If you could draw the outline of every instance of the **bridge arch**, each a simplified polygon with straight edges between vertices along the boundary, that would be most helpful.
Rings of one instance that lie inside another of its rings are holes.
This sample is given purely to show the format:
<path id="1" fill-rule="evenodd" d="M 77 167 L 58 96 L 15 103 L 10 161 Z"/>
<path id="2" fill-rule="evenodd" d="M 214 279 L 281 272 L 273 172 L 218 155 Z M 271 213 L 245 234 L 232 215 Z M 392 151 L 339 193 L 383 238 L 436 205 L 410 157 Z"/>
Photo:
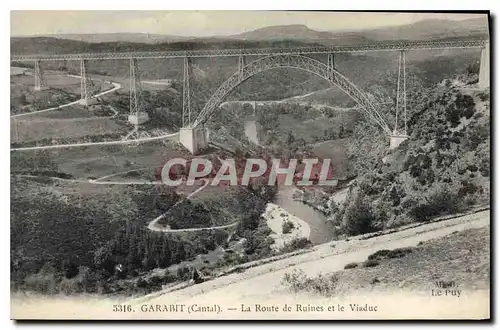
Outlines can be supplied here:
<path id="1" fill-rule="evenodd" d="M 301 55 L 286 54 L 284 55 L 272 55 L 260 58 L 246 65 L 226 80 L 216 91 L 210 98 L 201 111 L 191 127 L 195 128 L 207 122 L 210 117 L 217 111 L 229 93 L 246 80 L 257 74 L 271 69 L 287 67 L 303 70 L 314 74 L 323 78 L 339 88 L 358 104 L 363 112 L 386 132 L 391 135 L 389 127 L 381 115 L 366 94 L 335 69 L 315 59 Z"/>

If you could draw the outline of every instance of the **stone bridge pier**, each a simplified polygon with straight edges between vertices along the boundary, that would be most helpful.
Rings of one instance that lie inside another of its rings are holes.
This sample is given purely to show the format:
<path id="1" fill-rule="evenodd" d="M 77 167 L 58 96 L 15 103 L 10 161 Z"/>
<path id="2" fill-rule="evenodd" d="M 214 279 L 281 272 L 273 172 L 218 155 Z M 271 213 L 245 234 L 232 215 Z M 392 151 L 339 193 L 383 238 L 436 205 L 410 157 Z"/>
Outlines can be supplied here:
<path id="1" fill-rule="evenodd" d="M 481 53 L 480 65 L 479 78 L 478 86 L 481 88 L 486 88 L 490 87 L 490 46 L 489 42 L 485 44 L 484 48 L 482 48 Z"/>
<path id="2" fill-rule="evenodd" d="M 209 141 L 209 134 L 208 129 L 202 126 L 193 128 L 191 127 L 185 127 L 180 129 L 179 134 L 179 142 L 186 148 L 194 155 L 199 154 L 199 152 L 208 147 Z"/>
<path id="3" fill-rule="evenodd" d="M 389 150 L 391 150 L 395 149 L 403 142 L 408 139 L 408 135 L 392 134 L 390 136 L 390 141 Z"/>

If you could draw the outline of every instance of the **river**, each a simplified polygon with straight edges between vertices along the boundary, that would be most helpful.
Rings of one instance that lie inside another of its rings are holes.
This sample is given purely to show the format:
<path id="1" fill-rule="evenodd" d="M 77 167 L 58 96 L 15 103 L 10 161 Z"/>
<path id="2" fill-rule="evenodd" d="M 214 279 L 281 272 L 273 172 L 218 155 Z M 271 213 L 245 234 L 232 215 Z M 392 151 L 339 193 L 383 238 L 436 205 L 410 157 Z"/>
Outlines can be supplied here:
<path id="1" fill-rule="evenodd" d="M 310 229 L 310 233 L 309 240 L 315 245 L 324 243 L 330 241 L 333 237 L 333 228 L 330 227 L 325 215 L 317 210 L 299 201 L 293 200 L 293 194 L 294 188 L 292 187 L 280 186 L 274 202 L 288 212 L 301 219 L 309 225 Z M 245 122 L 245 134 L 250 141 L 256 144 L 259 144 L 257 132 L 257 123 L 251 119 Z"/>

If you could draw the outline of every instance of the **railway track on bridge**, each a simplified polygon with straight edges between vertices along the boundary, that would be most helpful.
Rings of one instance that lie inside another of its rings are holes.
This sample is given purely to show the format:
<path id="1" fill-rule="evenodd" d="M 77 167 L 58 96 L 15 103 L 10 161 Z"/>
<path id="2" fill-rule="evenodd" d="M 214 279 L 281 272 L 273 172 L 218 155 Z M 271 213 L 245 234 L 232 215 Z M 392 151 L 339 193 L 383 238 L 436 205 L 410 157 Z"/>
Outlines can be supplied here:
<path id="1" fill-rule="evenodd" d="M 421 41 L 403 41 L 350 45 L 325 46 L 282 48 L 257 48 L 235 49 L 213 49 L 197 50 L 138 52 L 88 53 L 48 54 L 16 54 L 11 55 L 11 61 L 17 62 L 34 61 L 80 60 L 132 59 L 199 57 L 250 56 L 275 55 L 300 54 L 302 55 L 311 54 L 346 53 L 377 51 L 393 51 L 425 49 L 476 48 L 485 48 L 488 41 L 483 39 L 456 40 L 446 41 L 441 40 Z"/>

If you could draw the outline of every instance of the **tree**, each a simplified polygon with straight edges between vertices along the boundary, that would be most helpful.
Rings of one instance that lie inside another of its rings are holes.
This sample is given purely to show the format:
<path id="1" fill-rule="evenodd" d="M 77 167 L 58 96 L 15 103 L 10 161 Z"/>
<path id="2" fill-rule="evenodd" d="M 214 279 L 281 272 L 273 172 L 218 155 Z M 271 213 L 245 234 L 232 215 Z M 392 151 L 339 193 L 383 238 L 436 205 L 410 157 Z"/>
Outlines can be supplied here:
<path id="1" fill-rule="evenodd" d="M 465 71 L 465 73 L 470 74 L 479 74 L 480 67 L 479 62 L 475 62 L 473 63 L 469 63 L 466 68 Z"/>
<path id="2" fill-rule="evenodd" d="M 363 234 L 375 231 L 374 223 L 375 217 L 373 214 L 370 206 L 362 192 L 358 191 L 353 197 L 347 206 L 344 212 L 343 221 L 343 227 L 347 234 L 352 235 L 356 235 Z"/>
<path id="3" fill-rule="evenodd" d="M 110 247 L 113 244 L 110 242 L 112 244 L 105 244 L 107 245 L 101 247 L 94 252 L 94 259 L 93 263 L 95 268 L 101 268 L 103 269 L 110 274 L 112 274 L 116 263 L 113 259 L 111 254 Z"/>
<path id="4" fill-rule="evenodd" d="M 324 129 L 323 133 L 324 137 L 324 140 L 334 140 L 338 138 L 338 136 L 335 128 L 331 127 Z"/>
<path id="5" fill-rule="evenodd" d="M 249 114 L 253 114 L 253 106 L 249 103 L 245 103 L 244 102 L 243 107 L 244 114 L 248 115 Z"/>
<path id="6" fill-rule="evenodd" d="M 338 135 L 339 139 L 341 139 L 345 137 L 345 129 L 343 125 L 340 125 L 339 129 L 339 133 Z"/>
<path id="7" fill-rule="evenodd" d="M 24 93 L 20 93 L 22 94 L 19 97 L 19 101 L 21 104 L 22 105 L 26 105 L 28 104 L 26 96 Z"/>
<path id="8" fill-rule="evenodd" d="M 291 232 L 291 231 L 294 227 L 294 224 L 290 221 L 285 221 L 282 225 L 282 232 L 283 234 L 287 234 Z"/>

